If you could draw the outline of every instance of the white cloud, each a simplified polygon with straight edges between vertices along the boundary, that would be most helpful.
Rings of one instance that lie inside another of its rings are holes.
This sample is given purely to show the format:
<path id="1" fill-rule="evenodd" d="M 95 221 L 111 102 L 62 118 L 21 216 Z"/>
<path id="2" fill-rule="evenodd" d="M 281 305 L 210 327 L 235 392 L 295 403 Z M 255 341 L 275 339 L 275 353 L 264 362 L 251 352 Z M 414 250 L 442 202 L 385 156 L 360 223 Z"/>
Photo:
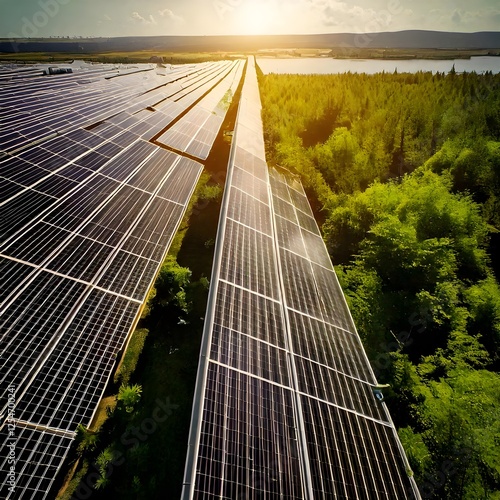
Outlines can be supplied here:
<path id="1" fill-rule="evenodd" d="M 152 14 L 151 14 L 146 18 L 139 14 L 139 12 L 135 11 L 131 14 L 132 21 L 133 20 L 139 22 L 146 25 L 155 25 L 158 23 L 157 22 Z"/>
<path id="2" fill-rule="evenodd" d="M 376 10 L 370 7 L 366 8 L 360 5 L 337 0 L 306 0 L 318 14 L 323 25 L 329 27 L 336 27 L 340 31 L 366 32 L 383 31 L 391 28 L 395 14 L 385 10 Z M 412 11 L 405 11 L 405 14 L 410 14 Z"/>
<path id="3" fill-rule="evenodd" d="M 135 20 L 144 22 L 146 20 L 137 12 L 133 12 L 131 16 L 133 20 L 134 19 Z"/>
<path id="4" fill-rule="evenodd" d="M 176 14 L 170 9 L 166 8 L 167 9 L 159 10 L 158 12 L 161 17 L 166 18 L 177 23 L 181 23 L 185 20 L 180 16 Z"/>
<path id="5" fill-rule="evenodd" d="M 446 29 L 458 31 L 473 31 L 490 30 L 497 31 L 500 21 L 500 9 L 493 7 L 484 8 L 472 11 L 458 8 L 452 11 L 441 9 L 434 9 L 429 12 L 430 16 L 426 20 L 426 24 L 430 25 L 432 29 Z"/>

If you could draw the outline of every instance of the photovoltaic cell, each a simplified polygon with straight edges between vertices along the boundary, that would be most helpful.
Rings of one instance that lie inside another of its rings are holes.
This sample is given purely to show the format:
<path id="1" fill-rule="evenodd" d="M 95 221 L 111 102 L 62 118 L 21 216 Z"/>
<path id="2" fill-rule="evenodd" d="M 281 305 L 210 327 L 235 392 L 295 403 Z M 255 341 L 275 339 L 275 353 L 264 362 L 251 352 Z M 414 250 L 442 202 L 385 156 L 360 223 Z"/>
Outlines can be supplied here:
<path id="1" fill-rule="evenodd" d="M 0 175 L 5 178 L 25 186 L 29 186 L 50 174 L 48 171 L 29 162 L 16 157 L 11 157 L 0 164 Z"/>
<path id="2" fill-rule="evenodd" d="M 175 169 L 169 177 L 169 181 L 162 186 L 158 192 L 157 196 L 179 203 L 181 203 L 191 191 L 193 186 L 193 179 L 198 177 L 200 170 L 200 164 L 191 160 L 182 157 Z"/>
<path id="3" fill-rule="evenodd" d="M 335 327 L 329 324 L 306 315 L 288 311 L 294 352 L 298 355 L 362 380 L 371 384 L 375 384 L 375 379 L 366 365 L 363 361 L 363 348 L 358 337 L 352 333 Z"/>
<path id="4" fill-rule="evenodd" d="M 2 217 L 0 220 L 0 244 L 13 235 L 24 228 L 27 223 L 32 219 L 33 213 L 38 213 L 42 212 L 51 206 L 57 200 L 46 195 L 31 190 L 23 193 L 11 200 L 2 207 Z"/>
<path id="5" fill-rule="evenodd" d="M 73 164 L 72 163 L 58 172 L 59 175 L 72 180 L 82 183 L 90 178 L 94 173 L 90 170 Z"/>
<path id="6" fill-rule="evenodd" d="M 370 385 L 325 366 L 316 363 L 312 363 L 304 358 L 295 357 L 299 383 L 298 387 L 299 391 L 303 393 L 332 404 L 336 406 L 367 417 L 388 423 L 387 418 L 381 406 L 374 396 Z"/>
<path id="7" fill-rule="evenodd" d="M 73 439 L 64 436 L 32 429 L 16 424 L 15 438 L 13 442 L 7 427 L 3 427 L 0 431 L 0 496 L 7 499 L 10 493 L 9 474 L 12 465 L 9 454 L 13 443 L 15 444 L 15 454 L 16 458 L 15 471 L 15 490 L 16 498 L 43 498 L 43 492 L 49 492 L 55 478 L 55 472 L 61 467 L 64 460 L 67 455 Z"/>
<path id="8" fill-rule="evenodd" d="M 311 271 L 310 263 L 308 259 L 283 250 L 280 253 L 285 295 L 288 307 L 297 311 L 300 311 L 314 318 L 322 319 L 322 305 L 318 299 L 317 287 Z"/>
<path id="9" fill-rule="evenodd" d="M 269 205 L 262 202 L 240 190 L 235 189 L 231 191 L 228 212 L 228 218 L 255 229 L 270 236 L 272 235 L 272 226 L 270 214 Z"/>
<path id="10" fill-rule="evenodd" d="M 321 238 L 321 235 L 317 224 L 314 218 L 310 216 L 299 210 L 297 210 L 296 215 L 300 226 L 308 231 L 317 235 Z"/>
<path id="11" fill-rule="evenodd" d="M 214 317 L 214 324 L 222 326 L 276 346 L 282 348 L 286 347 L 284 322 L 281 313 L 281 304 L 268 298 L 260 296 L 254 293 L 224 282 L 219 283 L 218 292 Z"/>
<path id="12" fill-rule="evenodd" d="M 237 166 L 246 172 L 249 173 L 267 183 L 267 165 L 265 161 L 257 156 L 242 148 L 236 144 L 234 150 L 235 148 L 235 165 Z"/>
<path id="13" fill-rule="evenodd" d="M 300 227 L 289 220 L 279 218 L 276 223 L 276 234 L 278 242 L 281 247 L 302 257 L 307 258 L 307 254 L 306 249 L 300 228 Z"/>
<path id="14" fill-rule="evenodd" d="M 287 387 L 290 383 L 287 361 L 287 353 L 285 349 L 281 349 L 264 342 L 255 339 L 250 336 L 215 325 L 213 331 L 211 354 L 210 358 L 221 364 L 249 374 L 259 378 L 268 380 Z"/>
<path id="15" fill-rule="evenodd" d="M 64 241 L 71 237 L 71 233 L 51 225 L 43 223 L 38 223 L 31 227 L 16 239 L 0 250 L 14 258 L 38 265 L 42 264 L 59 246 Z"/>
<path id="16" fill-rule="evenodd" d="M 92 280 L 103 266 L 113 250 L 113 247 L 104 245 L 92 240 L 80 236 L 76 236 L 60 250 L 56 256 L 45 265 L 46 269 L 52 270 L 64 275 L 88 282 Z"/>
<path id="17" fill-rule="evenodd" d="M 127 251 L 139 255 L 148 256 L 153 260 L 160 261 L 177 225 L 178 225 L 183 209 L 180 205 L 160 198 L 156 198 L 144 213 L 129 236 L 123 244 L 122 248 Z"/>
<path id="18" fill-rule="evenodd" d="M 307 250 L 307 255 L 311 261 L 324 267 L 330 270 L 334 270 L 333 269 L 330 258 L 326 249 L 324 242 L 322 238 L 316 234 L 303 229 L 301 225 L 301 235 L 304 245 Z"/>
<path id="19" fill-rule="evenodd" d="M 152 193 L 170 170 L 179 157 L 171 152 L 159 150 L 141 167 L 141 169 L 130 178 L 127 183 L 132 186 L 146 191 Z"/>
<path id="20" fill-rule="evenodd" d="M 122 147 L 112 142 L 105 142 L 96 148 L 96 152 L 109 158 L 112 158 L 122 151 L 123 149 Z"/>
<path id="21" fill-rule="evenodd" d="M 76 145 L 76 143 L 66 137 L 57 137 L 59 138 L 52 139 L 48 141 L 44 141 L 41 147 L 45 149 L 54 154 L 59 154 L 68 149 L 73 149 Z"/>
<path id="22" fill-rule="evenodd" d="M 138 304 L 95 290 L 81 306 L 47 361 L 38 373 L 36 378 L 19 402 L 17 410 L 19 419 L 41 425 L 66 430 L 75 430 L 77 424 L 89 421 L 102 395 L 111 370 L 115 363 L 115 355 L 121 349 L 139 308 Z"/>
<path id="23" fill-rule="evenodd" d="M 272 298 L 278 298 L 278 284 L 276 275 L 269 266 L 269 262 L 273 262 L 273 242 L 271 238 L 257 231 L 232 221 L 228 219 L 227 224 L 226 237 L 221 264 L 221 278 L 244 288 Z"/>
<path id="24" fill-rule="evenodd" d="M 293 396 L 290 391 L 238 372 L 210 363 L 208 368 L 207 387 L 204 403 L 204 417 L 200 438 L 198 467 L 194 492 L 195 498 L 211 498 L 215 495 L 222 499 L 249 498 L 265 494 L 270 498 L 296 499 L 304 497 L 301 481 L 299 452 L 297 444 L 297 431 L 294 420 Z"/>
<path id="25" fill-rule="evenodd" d="M 113 246 L 117 245 L 132 226 L 141 213 L 147 202 L 151 199 L 151 195 L 127 186 L 123 185 L 97 214 L 92 217 L 80 232 L 82 235 Z"/>
<path id="26" fill-rule="evenodd" d="M 108 199 L 110 199 L 112 194 L 120 187 L 119 183 L 103 176 L 98 175 L 93 177 L 80 188 L 57 205 L 57 209 L 48 214 L 44 219 L 45 222 L 55 225 L 68 230 L 74 230 L 86 222 L 91 215 Z"/>
<path id="27" fill-rule="evenodd" d="M 311 263 L 314 278 L 318 288 L 318 296 L 323 305 L 323 313 L 324 319 L 332 324 L 337 325 L 347 330 L 354 331 L 354 326 L 344 297 L 333 271 L 324 268 L 313 263 Z"/>
<path id="28" fill-rule="evenodd" d="M 61 176 L 57 175 L 51 175 L 51 176 L 42 181 L 38 183 L 34 187 L 35 190 L 42 193 L 56 198 L 60 198 L 67 194 L 79 185 L 79 183 L 65 178 Z"/>
<path id="29" fill-rule="evenodd" d="M 13 291 L 20 286 L 25 279 L 34 272 L 34 268 L 21 263 L 16 262 L 0 256 L 0 275 L 2 276 L 2 280 L 0 280 L 0 307 Z"/>
<path id="30" fill-rule="evenodd" d="M 413 492 L 406 478 L 407 474 L 403 466 L 404 461 L 398 448 L 393 428 L 382 425 L 310 398 L 304 398 L 304 417 L 306 425 L 306 436 L 313 473 L 313 488 L 315 496 L 322 498 L 412 498 Z"/>
<path id="31" fill-rule="evenodd" d="M 275 195 L 274 194 L 273 199 L 274 210 L 276 215 L 290 221 L 294 220 L 295 212 L 294 208 L 292 204 Z"/>
<path id="32" fill-rule="evenodd" d="M 75 164 L 89 169 L 95 171 L 99 170 L 103 165 L 109 161 L 109 158 L 95 151 L 91 151 L 83 156 L 79 157 Z"/>
<path id="33" fill-rule="evenodd" d="M 24 190 L 24 187 L 19 184 L 17 184 L 6 179 L 0 177 L 0 203 L 1 203 L 7 200 L 18 193 Z"/>
<path id="34" fill-rule="evenodd" d="M 2 337 L 1 355 L 3 362 L 0 366 L 0 392 L 5 398 L 7 388 L 11 385 L 19 388 L 29 371 L 37 361 L 75 306 L 85 289 L 85 285 L 60 277 L 41 272 L 35 279 L 8 307 L 2 314 L 0 329 Z M 2 400 L 2 409 L 6 402 Z"/>
<path id="35" fill-rule="evenodd" d="M 269 203 L 269 198 L 268 187 L 266 183 L 257 177 L 239 168 L 235 167 L 233 173 L 233 186 L 243 191 L 264 203 Z"/>
<path id="36" fill-rule="evenodd" d="M 114 258 L 98 283 L 98 286 L 117 293 L 140 301 L 144 300 L 155 276 L 158 266 L 157 262 L 142 258 L 124 252 L 120 252 Z"/>

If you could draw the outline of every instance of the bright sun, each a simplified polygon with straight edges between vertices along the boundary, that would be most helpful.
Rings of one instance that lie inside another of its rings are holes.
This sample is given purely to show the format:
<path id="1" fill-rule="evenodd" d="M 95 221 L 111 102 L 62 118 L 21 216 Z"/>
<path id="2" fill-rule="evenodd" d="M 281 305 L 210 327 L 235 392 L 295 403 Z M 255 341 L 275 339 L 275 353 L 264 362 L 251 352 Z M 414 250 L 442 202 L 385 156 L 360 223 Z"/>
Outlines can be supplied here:
<path id="1" fill-rule="evenodd" d="M 275 9 L 269 2 L 255 2 L 246 1 L 237 7 L 238 23 L 240 29 L 240 33 L 248 35 L 271 34 L 270 31 L 273 26 L 276 14 Z"/>

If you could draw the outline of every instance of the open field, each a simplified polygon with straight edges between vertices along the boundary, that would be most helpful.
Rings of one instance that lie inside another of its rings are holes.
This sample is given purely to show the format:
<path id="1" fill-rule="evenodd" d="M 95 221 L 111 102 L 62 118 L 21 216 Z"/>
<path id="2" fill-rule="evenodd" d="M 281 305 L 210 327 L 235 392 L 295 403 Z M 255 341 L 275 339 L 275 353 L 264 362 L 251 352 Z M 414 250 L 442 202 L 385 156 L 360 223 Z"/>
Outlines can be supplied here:
<path id="1" fill-rule="evenodd" d="M 66 62 L 70 62 L 76 59 L 83 59 L 90 62 L 113 63 L 148 63 L 152 57 L 159 56 L 163 56 L 165 62 L 171 64 L 187 64 L 204 62 L 209 61 L 219 61 L 234 58 L 231 54 L 211 52 L 204 53 L 200 52 L 189 53 L 177 52 L 179 53 L 169 52 L 160 54 L 156 51 L 150 50 L 145 51 L 93 53 L 34 52 L 20 53 L 0 53 L 0 61 L 6 61 L 14 63 L 34 63 L 41 62 L 46 63 L 57 62 L 61 63 Z"/>
<path id="2" fill-rule="evenodd" d="M 184 64 L 224 60 L 255 55 L 261 57 L 331 57 L 341 59 L 432 59 L 438 60 L 449 59 L 467 59 L 478 56 L 500 56 L 500 49 L 463 50 L 445 49 L 391 49 L 371 48 L 339 47 L 334 49 L 310 48 L 284 49 L 280 48 L 246 52 L 242 54 L 241 52 L 163 52 L 155 50 L 103 52 L 99 53 L 32 52 L 0 53 L 0 61 L 14 62 L 18 63 L 53 62 L 69 62 L 75 59 L 83 59 L 91 62 L 114 63 L 149 63 L 152 57 L 162 56 L 165 62 L 171 64 Z"/>

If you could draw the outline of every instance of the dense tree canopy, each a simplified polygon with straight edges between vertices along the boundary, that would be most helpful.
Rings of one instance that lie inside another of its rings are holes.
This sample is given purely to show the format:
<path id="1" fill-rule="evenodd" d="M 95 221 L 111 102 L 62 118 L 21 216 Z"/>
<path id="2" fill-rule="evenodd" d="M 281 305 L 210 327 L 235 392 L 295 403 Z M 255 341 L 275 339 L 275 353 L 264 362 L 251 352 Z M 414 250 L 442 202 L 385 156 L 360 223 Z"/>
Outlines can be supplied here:
<path id="1" fill-rule="evenodd" d="M 379 380 L 392 384 L 387 399 L 424 498 L 469 499 L 500 498 L 500 357 L 500 289 L 493 269 L 498 269 L 499 259 L 489 241 L 500 229 L 500 75 L 454 74 L 447 75 L 430 73 L 361 75 L 350 74 L 323 76 L 260 75 L 268 159 L 300 174 L 323 223 L 323 233 L 359 331 Z"/>

